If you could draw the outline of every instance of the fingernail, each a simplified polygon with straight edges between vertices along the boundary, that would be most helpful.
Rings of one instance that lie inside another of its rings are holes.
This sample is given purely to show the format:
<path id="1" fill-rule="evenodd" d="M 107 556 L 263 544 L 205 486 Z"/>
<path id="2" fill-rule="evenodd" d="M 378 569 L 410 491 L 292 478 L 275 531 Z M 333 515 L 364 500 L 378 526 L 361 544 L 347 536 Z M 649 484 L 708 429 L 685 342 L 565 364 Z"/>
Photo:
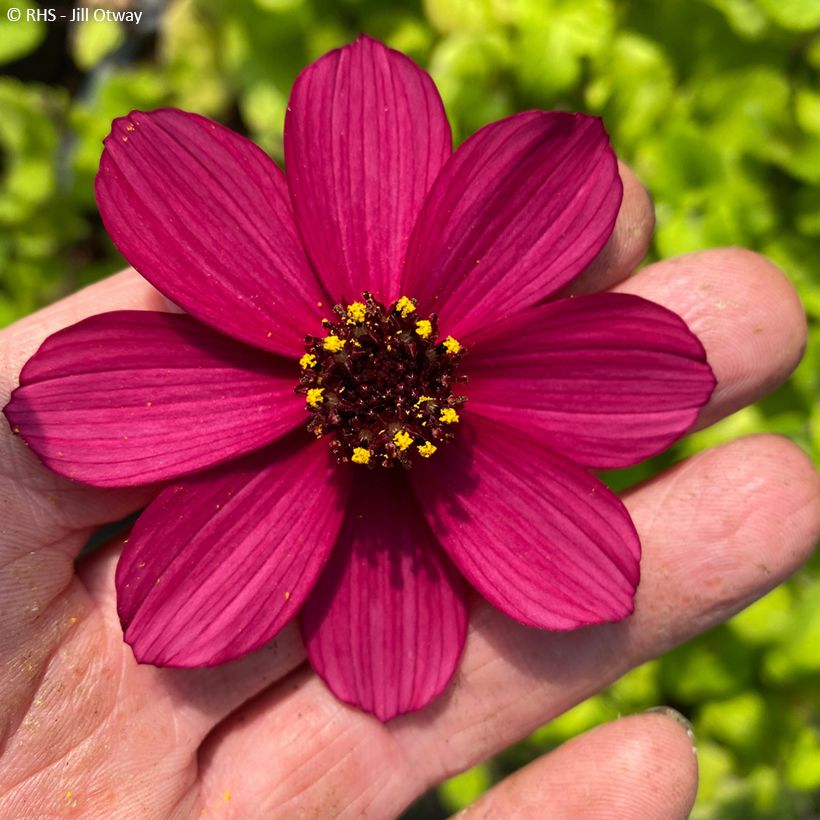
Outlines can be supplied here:
<path id="1" fill-rule="evenodd" d="M 645 711 L 646 714 L 660 714 L 670 718 L 683 727 L 689 737 L 692 744 L 693 750 L 696 750 L 696 742 L 693 725 L 683 714 L 671 707 L 665 705 L 653 707 Z"/>

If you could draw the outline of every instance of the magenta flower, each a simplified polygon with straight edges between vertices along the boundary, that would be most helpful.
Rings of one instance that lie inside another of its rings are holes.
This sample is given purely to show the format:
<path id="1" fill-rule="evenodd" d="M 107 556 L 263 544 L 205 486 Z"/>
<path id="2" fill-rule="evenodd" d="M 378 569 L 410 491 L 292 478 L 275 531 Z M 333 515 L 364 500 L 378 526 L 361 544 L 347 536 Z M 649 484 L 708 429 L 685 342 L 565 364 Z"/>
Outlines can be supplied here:
<path id="1" fill-rule="evenodd" d="M 366 37 L 308 66 L 294 85 L 285 126 L 286 175 L 254 144 L 204 117 L 171 109 L 133 113 L 113 123 L 96 180 L 97 201 L 108 232 L 129 263 L 187 314 L 125 311 L 97 315 L 52 335 L 26 365 L 5 412 L 10 423 L 48 467 L 65 476 L 102 488 L 168 482 L 137 522 L 120 558 L 116 581 L 124 635 L 140 662 L 189 668 L 223 663 L 264 645 L 298 614 L 310 663 L 338 697 L 385 720 L 427 704 L 445 688 L 455 669 L 466 635 L 465 579 L 496 607 L 523 624 L 553 631 L 622 619 L 631 612 L 639 574 L 639 539 L 622 503 L 588 470 L 630 465 L 664 449 L 690 427 L 716 384 L 700 343 L 676 314 L 642 299 L 620 293 L 554 298 L 600 252 L 612 230 L 623 193 L 616 162 L 598 118 L 532 110 L 486 126 L 454 152 L 442 103 L 430 78 L 409 59 Z"/>

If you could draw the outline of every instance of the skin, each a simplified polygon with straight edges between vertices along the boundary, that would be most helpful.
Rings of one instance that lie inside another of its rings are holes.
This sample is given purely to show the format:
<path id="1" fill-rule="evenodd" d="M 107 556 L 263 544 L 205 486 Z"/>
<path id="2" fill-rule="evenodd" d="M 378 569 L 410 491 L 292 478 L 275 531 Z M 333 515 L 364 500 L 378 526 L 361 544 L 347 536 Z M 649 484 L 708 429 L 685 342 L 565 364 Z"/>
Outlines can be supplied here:
<path id="1" fill-rule="evenodd" d="M 622 623 L 555 635 L 521 627 L 475 598 L 463 661 L 448 691 L 424 711 L 383 724 L 336 701 L 307 666 L 297 630 L 291 625 L 260 652 L 220 668 L 201 670 L 158 669 L 135 664 L 116 617 L 113 574 L 119 548 L 115 545 L 74 563 L 92 530 L 144 506 L 157 489 L 103 491 L 71 483 L 48 472 L 21 441 L 0 425 L 0 778 L 0 817 L 166 818 L 393 817 L 427 788 L 493 754 L 606 685 L 629 669 L 726 619 L 788 577 L 810 556 L 820 532 L 820 479 L 807 457 L 788 440 L 766 434 L 741 439 L 699 454 L 624 496 L 645 548 L 635 616 Z M 648 297 L 679 312 L 703 341 L 720 385 L 698 421 L 702 427 L 753 401 L 784 381 L 799 360 L 805 341 L 805 320 L 795 293 L 781 272 L 761 256 L 739 249 L 707 251 L 652 265 L 631 276 L 648 245 L 654 219 L 648 196 L 629 170 L 624 168 L 626 195 L 615 233 L 601 256 L 571 288 L 573 293 L 610 287 Z M 648 714 L 618 721 L 581 736 L 507 779 L 468 810 L 467 817 L 686 817 L 694 799 L 697 776 L 691 738 L 668 714 Z M 116 309 L 170 309 L 164 299 L 134 272 L 126 270 L 0 332 L 0 402 L 4 403 L 24 362 L 47 335 L 90 314 Z"/>

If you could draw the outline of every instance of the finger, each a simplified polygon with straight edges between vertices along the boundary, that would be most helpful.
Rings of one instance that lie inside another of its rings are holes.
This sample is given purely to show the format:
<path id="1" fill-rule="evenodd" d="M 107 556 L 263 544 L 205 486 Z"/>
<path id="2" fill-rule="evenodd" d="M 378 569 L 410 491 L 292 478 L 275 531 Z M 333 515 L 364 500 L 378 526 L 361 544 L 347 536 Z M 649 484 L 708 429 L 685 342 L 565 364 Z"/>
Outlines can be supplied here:
<path id="1" fill-rule="evenodd" d="M 100 641 L 107 647 L 106 655 L 121 671 L 120 699 L 132 697 L 142 700 L 140 693 L 147 691 L 162 692 L 162 697 L 145 709 L 148 720 L 165 720 L 162 716 L 172 709 L 181 744 L 192 752 L 212 729 L 239 706 L 288 674 L 304 661 L 304 649 L 296 624 L 290 624 L 261 649 L 238 660 L 211 668 L 191 669 L 160 668 L 136 663 L 131 647 L 125 643 L 117 608 L 114 575 L 124 539 L 119 538 L 78 563 L 77 575 L 93 604 L 92 614 L 75 625 L 67 645 L 73 663 L 82 665 L 82 658 L 98 651 Z M 156 713 L 153 718 L 148 713 L 152 708 Z"/>
<path id="2" fill-rule="evenodd" d="M 18 677 L 36 684 L 37 672 L 47 661 L 60 639 L 88 612 L 88 601 L 75 586 L 69 595 L 61 596 L 73 578 L 73 560 L 95 527 L 137 510 L 149 497 L 150 490 L 104 492 L 70 482 L 47 471 L 5 423 L 0 423 L 0 550 L 0 612 L 5 626 L 0 638 L 0 655 L 13 671 L 18 660 L 29 673 Z M 120 307 L 162 309 L 165 301 L 133 271 L 127 271 L 86 289 L 3 330 L 0 334 L 0 405 L 5 405 L 22 365 L 48 335 L 62 327 L 97 312 Z M 59 597 L 59 606 L 51 606 Z"/>
<path id="3" fill-rule="evenodd" d="M 205 796 L 230 789 L 241 816 L 267 816 L 319 807 L 335 799 L 340 816 L 392 816 L 432 784 L 491 755 L 609 683 L 635 665 L 724 620 L 791 574 L 810 554 L 820 531 L 820 479 L 805 454 L 785 439 L 757 435 L 697 455 L 657 479 L 629 493 L 625 500 L 644 544 L 643 575 L 634 616 L 624 622 L 567 633 L 548 633 L 521 627 L 482 602 L 476 604 L 462 666 L 448 692 L 428 709 L 385 725 L 336 701 L 315 676 L 300 670 L 230 718 L 208 741 L 202 755 Z M 269 742 L 277 737 L 275 757 Z"/>
<path id="4" fill-rule="evenodd" d="M 763 257 L 746 251 L 729 249 L 703 252 L 648 266 L 618 288 L 656 301 L 681 314 L 704 341 L 708 358 L 718 377 L 719 387 L 698 420 L 701 426 L 735 410 L 739 403 L 754 400 L 784 380 L 799 359 L 804 340 L 805 322 L 801 306 L 791 285 L 781 272 Z M 294 667 L 302 657 L 292 660 L 290 666 Z"/>
<path id="5" fill-rule="evenodd" d="M 717 380 L 717 386 L 709 402 L 701 411 L 696 428 L 704 427 L 765 395 L 785 381 L 800 360 L 806 343 L 806 319 L 796 291 L 782 272 L 766 258 L 745 249 L 718 249 L 694 253 L 650 265 L 614 289 L 619 292 L 636 294 L 669 308 L 682 317 L 703 344 Z"/>
<path id="6" fill-rule="evenodd" d="M 688 817 L 696 796 L 698 777 L 692 734 L 681 724 L 684 718 L 669 710 L 622 719 L 591 730 L 508 777 L 489 791 L 459 816 L 465 820 L 504 817 L 524 817 L 532 820 L 588 817 L 609 820 L 624 818 L 641 818 L 645 820 L 684 820 Z"/>
<path id="7" fill-rule="evenodd" d="M 623 198 L 612 235 L 600 253 L 578 278 L 572 281 L 562 292 L 562 296 L 590 293 L 604 290 L 626 279 L 635 269 L 648 252 L 655 223 L 654 209 L 649 194 L 632 170 L 625 164 L 619 161 L 619 171 L 623 185 Z"/>
<path id="8" fill-rule="evenodd" d="M 102 491 L 66 480 L 48 471 L 18 437 L 13 435 L 6 423 L 0 426 L 0 492 L 7 502 L 0 510 L 0 532 L 9 533 L 8 543 L 16 552 L 14 559 L 44 542 L 62 539 L 75 530 L 84 530 L 71 543 L 76 545 L 75 555 L 84 542 L 88 530 L 124 516 L 140 507 L 150 495 L 150 491 Z M 127 270 L 83 290 L 14 324 L 0 332 L 0 405 L 5 406 L 23 365 L 47 336 L 62 328 L 96 313 L 119 309 L 167 310 L 167 301 L 133 270 Z"/>

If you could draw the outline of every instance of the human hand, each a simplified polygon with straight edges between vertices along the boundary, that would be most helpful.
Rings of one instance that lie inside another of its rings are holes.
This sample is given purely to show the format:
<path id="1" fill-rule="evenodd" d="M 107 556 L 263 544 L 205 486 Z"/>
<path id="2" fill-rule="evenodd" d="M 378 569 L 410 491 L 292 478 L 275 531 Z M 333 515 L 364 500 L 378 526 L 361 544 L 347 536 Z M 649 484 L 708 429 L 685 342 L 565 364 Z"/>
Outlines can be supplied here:
<path id="1" fill-rule="evenodd" d="M 383 723 L 336 700 L 306 665 L 297 629 L 291 625 L 261 651 L 222 667 L 189 671 L 136 665 L 116 616 L 113 576 L 120 543 L 74 562 L 91 531 L 143 507 L 158 489 L 100 490 L 73 483 L 50 473 L 4 425 L 0 431 L 0 626 L 2 737 L 0 817 L 187 817 L 394 816 L 431 785 L 491 755 L 650 658 L 727 618 L 791 574 L 809 556 L 820 530 L 820 480 L 807 458 L 790 442 L 773 436 L 752 436 L 699 454 L 623 496 L 645 549 L 635 614 L 624 622 L 558 634 L 522 628 L 477 598 L 472 601 L 470 632 L 462 662 L 448 691 L 424 711 Z M 654 264 L 628 277 L 648 246 L 653 219 L 648 197 L 624 168 L 625 195 L 615 233 L 601 255 L 572 290 L 612 289 L 646 297 L 679 313 L 704 343 L 719 386 L 698 419 L 702 427 L 757 399 L 785 379 L 800 357 L 805 334 L 802 311 L 788 282 L 768 261 L 743 250 L 709 251 Z M 684 818 L 694 797 L 696 774 L 690 741 L 676 723 L 657 713 L 623 720 L 578 739 L 511 777 L 470 810 L 475 816 Z M 0 333 L 3 403 L 17 382 L 19 369 L 47 335 L 90 314 L 119 309 L 169 310 L 163 298 L 131 270 L 99 283 Z"/>

